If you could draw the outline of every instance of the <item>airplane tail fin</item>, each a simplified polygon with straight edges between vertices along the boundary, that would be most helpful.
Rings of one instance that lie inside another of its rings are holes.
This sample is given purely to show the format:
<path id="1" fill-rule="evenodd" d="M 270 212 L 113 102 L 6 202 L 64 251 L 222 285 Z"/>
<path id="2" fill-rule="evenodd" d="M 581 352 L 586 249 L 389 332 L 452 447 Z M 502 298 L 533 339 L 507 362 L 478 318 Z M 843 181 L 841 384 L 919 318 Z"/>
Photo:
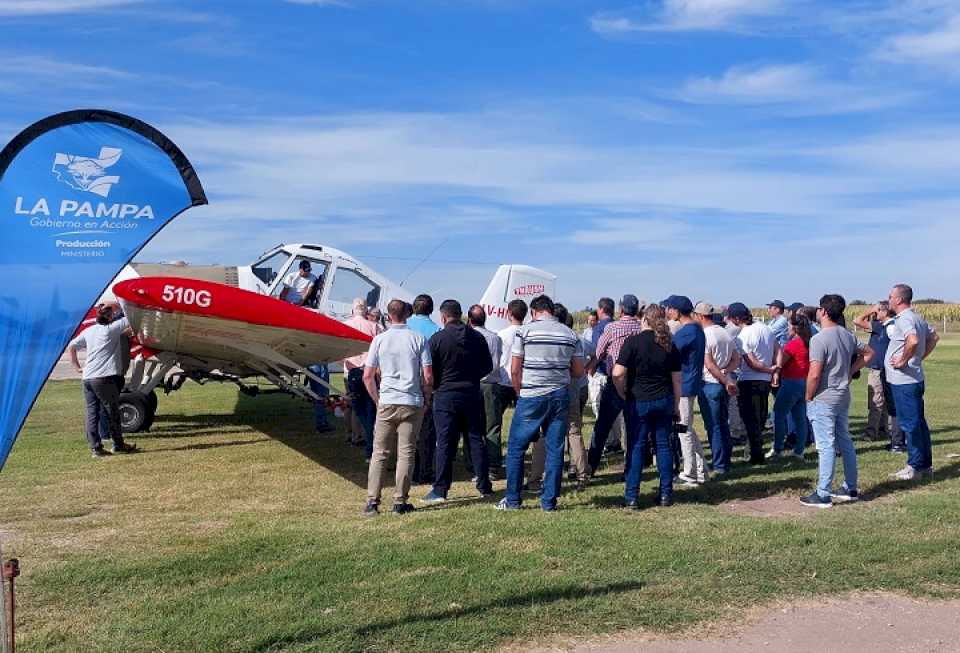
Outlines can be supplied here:
<path id="1" fill-rule="evenodd" d="M 509 325 L 507 306 L 513 299 L 521 299 L 528 303 L 536 296 L 545 294 L 556 300 L 556 276 L 543 270 L 525 265 L 500 265 L 480 301 L 487 314 L 486 328 L 497 331 Z"/>

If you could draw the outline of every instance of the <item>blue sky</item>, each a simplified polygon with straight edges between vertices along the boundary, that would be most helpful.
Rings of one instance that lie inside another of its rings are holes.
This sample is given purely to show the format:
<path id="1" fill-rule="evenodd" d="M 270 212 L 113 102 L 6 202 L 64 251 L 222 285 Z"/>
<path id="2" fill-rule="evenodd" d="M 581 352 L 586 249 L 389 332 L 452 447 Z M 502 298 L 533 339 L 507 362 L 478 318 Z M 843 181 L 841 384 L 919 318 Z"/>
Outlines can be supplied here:
<path id="1" fill-rule="evenodd" d="M 811 302 L 827 291 L 868 299 L 880 298 L 893 282 L 908 281 L 920 295 L 959 299 L 956 253 L 960 235 L 960 0 L 637 0 L 633 2 L 570 0 L 239 0 L 235 2 L 152 0 L 0 0 L 0 141 L 47 114 L 87 105 L 118 110 L 148 121 L 172 137 L 192 160 L 212 202 L 178 217 L 139 258 L 244 264 L 277 242 L 320 242 L 345 249 L 394 279 L 406 278 L 419 259 L 441 248 L 405 282 L 410 289 L 474 301 L 499 263 L 528 263 L 557 273 L 561 299 L 576 307 L 628 291 L 653 300 L 674 292 L 722 303 L 739 300 L 757 305 L 774 297 Z"/>

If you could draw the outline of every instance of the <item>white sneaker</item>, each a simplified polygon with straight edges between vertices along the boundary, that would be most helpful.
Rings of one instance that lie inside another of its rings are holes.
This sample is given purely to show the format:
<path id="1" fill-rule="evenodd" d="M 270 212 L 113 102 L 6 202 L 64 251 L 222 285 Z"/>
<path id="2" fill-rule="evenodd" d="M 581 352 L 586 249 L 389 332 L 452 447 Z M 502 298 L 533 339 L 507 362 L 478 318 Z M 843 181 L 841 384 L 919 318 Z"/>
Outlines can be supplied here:
<path id="1" fill-rule="evenodd" d="M 694 478 L 687 475 L 681 472 L 677 477 L 677 478 L 683 485 L 688 486 L 695 486 L 699 485 L 698 481 Z"/>
<path id="2" fill-rule="evenodd" d="M 780 458 L 782 454 L 781 452 L 778 452 L 772 449 L 765 454 L 765 459 L 769 459 Z"/>
<path id="3" fill-rule="evenodd" d="M 919 476 L 917 472 L 911 465 L 906 465 L 904 468 L 890 475 L 892 479 L 893 478 L 897 480 L 913 480 Z"/>

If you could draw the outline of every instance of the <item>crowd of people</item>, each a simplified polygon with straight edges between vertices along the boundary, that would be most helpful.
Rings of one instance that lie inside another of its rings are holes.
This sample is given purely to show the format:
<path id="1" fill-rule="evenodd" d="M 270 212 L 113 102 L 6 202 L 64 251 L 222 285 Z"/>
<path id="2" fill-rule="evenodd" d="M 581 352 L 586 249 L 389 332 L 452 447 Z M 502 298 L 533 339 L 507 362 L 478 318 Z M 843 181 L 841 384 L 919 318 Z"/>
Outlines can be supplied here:
<path id="1" fill-rule="evenodd" d="M 732 470 L 735 446 L 743 443 L 745 463 L 759 466 L 774 458 L 803 459 L 810 443 L 816 445 L 819 472 L 814 491 L 800 500 L 806 506 L 829 507 L 836 501 L 856 501 L 859 495 L 857 455 L 849 425 L 852 381 L 867 369 L 868 417 L 864 439 L 888 439 L 887 451 L 907 455 L 906 465 L 891 476 L 909 481 L 933 474 L 931 437 L 924 410 L 925 378 L 923 363 L 940 341 L 936 331 L 912 308 L 913 290 L 902 283 L 892 287 L 888 299 L 868 308 L 853 323 L 871 335 L 863 344 L 847 329 L 843 296 L 825 294 L 816 307 L 772 301 L 768 306 L 769 322 L 758 320 L 743 302 L 720 307 L 676 295 L 649 304 L 628 293 L 618 302 L 601 297 L 582 334 L 575 333 L 572 313 L 546 295 L 508 304 L 509 326 L 496 333 L 487 329 L 484 307 L 473 304 L 464 315 L 460 302 L 448 298 L 439 306 L 440 324 L 433 322 L 434 301 L 422 294 L 412 304 L 396 299 L 388 303 L 386 320 L 357 298 L 347 325 L 373 338 L 367 351 L 342 361 L 349 400 L 344 415 L 352 442 L 364 447 L 369 469 L 365 515 L 379 514 L 384 477 L 393 456 L 397 457 L 393 513 L 411 513 L 411 484 L 431 484 L 422 503 L 445 503 L 453 482 L 454 463 L 461 440 L 464 460 L 480 498 L 493 496 L 492 480 L 506 479 L 506 493 L 496 506 L 500 510 L 519 510 L 526 494 L 537 494 L 543 511 L 556 511 L 568 453 L 570 478 L 582 491 L 611 453 L 624 452 L 624 506 L 639 509 L 641 471 L 655 462 L 658 479 L 655 503 L 671 506 L 675 484 L 694 486 L 723 479 Z M 135 451 L 121 433 L 118 398 L 123 386 L 130 326 L 113 305 L 99 307 L 94 325 L 78 334 L 67 350 L 81 375 L 87 405 L 86 436 L 94 457 L 108 456 L 102 441 L 112 439 L 112 454 Z M 282 300 L 302 304 L 313 282 L 307 263 L 286 284 Z M 329 393 L 327 365 L 310 366 L 310 386 L 321 399 Z M 333 431 L 323 400 L 315 405 L 317 431 Z M 588 405 L 596 420 L 591 439 L 584 443 L 582 418 Z M 512 405 L 516 408 L 504 443 L 504 413 Z M 705 431 L 702 439 L 693 421 L 698 406 Z M 843 482 L 833 484 L 838 456 L 842 460 Z M 87 349 L 85 366 L 76 357 L 79 349 Z M 764 432 L 772 428 L 772 439 L 765 446 Z M 524 460 L 532 448 L 529 472 Z"/>
<path id="2" fill-rule="evenodd" d="M 379 515 L 384 478 L 390 459 L 396 454 L 396 478 L 392 513 L 411 513 L 410 488 L 416 482 L 433 486 L 421 500 L 426 505 L 446 502 L 453 479 L 453 465 L 460 443 L 479 498 L 493 496 L 492 480 L 506 478 L 506 493 L 496 505 L 497 510 L 519 510 L 526 494 L 538 495 L 542 511 L 556 511 L 567 457 L 568 474 L 578 490 L 585 488 L 611 452 L 624 451 L 624 507 L 642 508 L 639 488 L 643 468 L 655 464 L 657 472 L 656 505 L 672 506 L 674 485 L 696 486 L 723 479 L 733 469 L 735 445 L 744 444 L 744 463 L 759 466 L 775 458 L 802 459 L 812 443 L 819 457 L 815 490 L 800 499 L 804 505 L 823 508 L 859 499 L 857 455 L 849 425 L 852 381 L 866 368 L 869 414 L 864 439 L 888 438 L 887 451 L 907 454 L 906 465 L 891 476 L 910 481 L 933 473 L 930 433 L 924 414 L 924 360 L 934 349 L 940 337 L 911 306 L 913 290 L 902 283 L 854 321 L 871 335 L 863 344 L 847 329 L 843 296 L 825 294 L 816 307 L 774 301 L 768 305 L 769 321 L 764 324 L 742 302 L 720 307 L 676 295 L 650 305 L 628 293 L 618 303 L 601 297 L 582 334 L 574 333 L 571 312 L 545 295 L 508 304 L 509 326 L 495 334 L 487 328 L 483 306 L 472 305 L 465 314 L 457 300 L 446 300 L 439 306 L 440 324 L 433 322 L 434 302 L 428 295 L 419 295 L 412 305 L 396 299 L 387 306 L 387 329 L 368 317 L 363 301 L 357 300 L 350 323 L 374 337 L 368 352 L 345 363 L 349 393 L 367 451 L 369 467 L 365 516 Z M 582 439 L 583 415 L 588 406 L 596 418 L 589 444 Z M 511 404 L 516 406 L 504 444 L 504 413 Z M 698 407 L 705 428 L 702 439 L 693 420 Z M 834 484 L 838 457 L 842 466 L 842 483 Z"/>

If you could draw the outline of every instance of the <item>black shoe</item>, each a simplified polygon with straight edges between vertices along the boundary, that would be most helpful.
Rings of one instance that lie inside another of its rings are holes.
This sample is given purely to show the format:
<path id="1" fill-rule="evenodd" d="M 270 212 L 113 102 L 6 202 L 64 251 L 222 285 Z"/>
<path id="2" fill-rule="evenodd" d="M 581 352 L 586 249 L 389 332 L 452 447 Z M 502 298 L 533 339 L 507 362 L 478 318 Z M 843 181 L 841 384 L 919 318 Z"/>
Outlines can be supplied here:
<path id="1" fill-rule="evenodd" d="M 395 503 L 392 508 L 391 513 L 398 515 L 402 515 L 410 513 L 415 511 L 417 509 L 409 503 Z"/>
<path id="2" fill-rule="evenodd" d="M 751 457 L 749 460 L 749 464 L 752 465 L 763 465 L 766 463 L 766 459 L 762 456 L 758 457 L 760 458 L 755 458 Z"/>
<path id="3" fill-rule="evenodd" d="M 365 507 L 361 514 L 365 517 L 373 517 L 379 515 L 379 504 L 375 501 L 371 500 L 367 502 Z"/>
<path id="4" fill-rule="evenodd" d="M 576 487 L 576 491 L 582 491 L 586 490 L 589 484 L 589 478 L 582 478 L 577 480 Z"/>
<path id="5" fill-rule="evenodd" d="M 568 480 L 576 480 L 577 476 L 577 474 L 576 470 L 570 469 L 572 470 L 568 470 L 567 477 Z"/>
<path id="6" fill-rule="evenodd" d="M 641 508 L 639 501 L 623 501 L 622 507 L 626 510 L 640 510 Z"/>
<path id="7" fill-rule="evenodd" d="M 489 498 L 495 495 L 494 493 L 492 489 L 478 490 L 479 497 L 483 499 Z"/>
<path id="8" fill-rule="evenodd" d="M 659 506 L 664 508 L 673 506 L 674 502 L 672 496 L 662 495 L 659 497 L 658 504 Z"/>
<path id="9" fill-rule="evenodd" d="M 137 450 L 137 445 L 130 443 L 124 443 L 118 446 L 114 445 L 111 451 L 114 454 L 127 454 L 132 453 Z"/>
<path id="10" fill-rule="evenodd" d="M 325 425 L 325 426 L 316 428 L 316 432 L 319 434 L 324 434 L 332 432 L 336 430 L 333 426 L 329 425 Z"/>
<path id="11" fill-rule="evenodd" d="M 822 497 L 815 491 L 809 495 L 801 498 L 800 503 L 805 506 L 820 508 L 831 508 L 833 504 L 831 497 Z"/>
<path id="12" fill-rule="evenodd" d="M 92 457 L 96 459 L 109 457 L 111 454 L 105 450 L 101 447 L 92 450 Z"/>

